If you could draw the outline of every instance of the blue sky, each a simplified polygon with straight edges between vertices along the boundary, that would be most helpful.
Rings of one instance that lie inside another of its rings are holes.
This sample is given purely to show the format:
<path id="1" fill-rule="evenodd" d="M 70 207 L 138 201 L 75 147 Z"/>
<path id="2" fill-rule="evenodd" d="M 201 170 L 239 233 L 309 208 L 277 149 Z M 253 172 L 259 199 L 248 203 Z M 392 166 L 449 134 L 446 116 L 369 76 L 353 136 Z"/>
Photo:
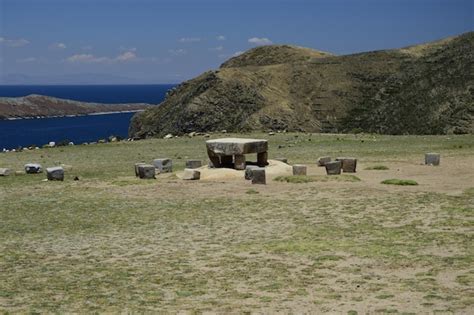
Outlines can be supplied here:
<path id="1" fill-rule="evenodd" d="M 189 79 L 207 70 L 216 68 L 229 57 L 256 46 L 266 44 L 292 44 L 340 54 L 400 47 L 434 40 L 474 30 L 474 0 L 348 0 L 344 1 L 276 0 L 201 0 L 162 0 L 0 0 L 0 83 L 6 84 L 13 75 L 34 76 L 39 83 L 49 83 L 51 78 L 62 78 L 68 83 L 80 82 L 81 78 L 86 77 L 93 83 L 114 83 L 116 79 L 132 83 L 173 83 Z"/>

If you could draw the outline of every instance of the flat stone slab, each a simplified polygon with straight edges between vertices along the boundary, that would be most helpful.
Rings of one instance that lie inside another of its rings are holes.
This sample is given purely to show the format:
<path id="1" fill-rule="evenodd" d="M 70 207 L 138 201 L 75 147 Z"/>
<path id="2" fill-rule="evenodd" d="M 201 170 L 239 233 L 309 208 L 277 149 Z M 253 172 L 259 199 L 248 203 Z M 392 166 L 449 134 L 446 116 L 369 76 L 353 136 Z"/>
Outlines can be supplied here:
<path id="1" fill-rule="evenodd" d="M 46 168 L 47 178 L 47 179 L 51 181 L 55 180 L 62 181 L 64 180 L 64 169 L 61 167 L 48 167 L 50 168 Z"/>
<path id="2" fill-rule="evenodd" d="M 184 171 L 182 178 L 184 180 L 199 180 L 200 178 L 201 173 L 198 170 L 185 168 Z"/>
<path id="3" fill-rule="evenodd" d="M 223 138 L 219 139 L 215 139 L 206 141 L 206 146 L 208 150 L 217 155 L 223 155 L 227 156 L 248 154 L 253 153 L 262 153 L 268 151 L 268 141 L 263 139 L 257 139 L 235 138 Z"/>

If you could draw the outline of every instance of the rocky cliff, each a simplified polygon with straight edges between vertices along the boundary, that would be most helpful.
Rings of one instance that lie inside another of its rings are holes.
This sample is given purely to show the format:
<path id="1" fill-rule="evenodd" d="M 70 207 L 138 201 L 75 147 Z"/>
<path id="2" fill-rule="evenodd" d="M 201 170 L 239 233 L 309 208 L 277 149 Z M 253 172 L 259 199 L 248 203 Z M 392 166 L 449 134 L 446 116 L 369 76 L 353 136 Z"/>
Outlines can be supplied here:
<path id="1" fill-rule="evenodd" d="M 158 136 L 168 133 L 181 134 L 193 131 L 213 131 L 225 129 L 229 131 L 268 130 L 289 130 L 313 132 L 372 132 L 388 134 L 427 134 L 474 133 L 474 31 L 462 35 L 431 43 L 393 50 L 386 50 L 339 56 L 306 48 L 284 45 L 259 47 L 226 61 L 217 71 L 210 71 L 184 83 L 169 92 L 167 97 L 161 105 L 135 115 L 130 126 L 130 134 L 137 137 Z"/>

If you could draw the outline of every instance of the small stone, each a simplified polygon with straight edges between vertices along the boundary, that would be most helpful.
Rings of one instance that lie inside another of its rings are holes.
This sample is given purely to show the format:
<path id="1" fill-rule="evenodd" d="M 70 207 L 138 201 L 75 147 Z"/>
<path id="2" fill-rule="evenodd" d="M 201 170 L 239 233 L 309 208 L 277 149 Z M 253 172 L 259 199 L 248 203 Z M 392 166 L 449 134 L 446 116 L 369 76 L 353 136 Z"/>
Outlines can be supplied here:
<path id="1" fill-rule="evenodd" d="M 200 178 L 200 171 L 193 169 L 185 168 L 184 171 L 182 179 L 185 180 L 199 180 Z"/>
<path id="2" fill-rule="evenodd" d="M 245 174 L 244 176 L 246 180 L 251 180 L 253 176 L 252 177 L 252 172 L 254 169 L 258 169 L 259 167 L 255 165 L 247 165 L 245 169 Z"/>
<path id="3" fill-rule="evenodd" d="M 75 181 L 79 181 L 81 179 L 77 176 L 76 176 L 72 179 Z"/>
<path id="4" fill-rule="evenodd" d="M 12 173 L 11 169 L 7 168 L 0 168 L 0 176 L 7 176 L 11 175 L 11 171 Z"/>
<path id="5" fill-rule="evenodd" d="M 138 166 L 139 174 L 139 178 L 144 179 L 155 179 L 156 169 L 155 171 L 155 166 L 147 164 L 143 164 L 145 165 L 140 165 Z"/>
<path id="6" fill-rule="evenodd" d="M 327 175 L 337 175 L 341 174 L 341 170 L 342 162 L 340 161 L 333 161 L 331 162 L 327 162 L 325 165 Z"/>
<path id="7" fill-rule="evenodd" d="M 305 165 L 300 165 L 296 164 L 298 165 L 293 165 L 293 175 L 306 175 L 307 173 L 307 166 Z"/>
<path id="8" fill-rule="evenodd" d="M 252 170 L 252 184 L 266 184 L 266 175 L 265 168 L 261 167 L 259 167 L 257 168 Z"/>
<path id="9" fill-rule="evenodd" d="M 286 158 L 275 158 L 276 161 L 278 161 L 288 164 L 288 159 Z"/>
<path id="10" fill-rule="evenodd" d="M 326 163 L 331 162 L 331 157 L 326 156 L 324 157 L 319 157 L 317 163 L 317 165 L 321 167 L 324 166 L 325 166 Z"/>
<path id="11" fill-rule="evenodd" d="M 63 168 L 58 166 L 59 167 L 54 167 L 46 168 L 47 178 L 47 179 L 51 181 L 55 180 L 62 181 L 64 180 L 64 170 Z"/>
<path id="12" fill-rule="evenodd" d="M 169 139 L 173 138 L 173 135 L 172 134 L 168 134 L 163 137 L 165 139 Z"/>
<path id="13" fill-rule="evenodd" d="M 200 160 L 187 160 L 185 165 L 186 165 L 187 170 L 188 169 L 194 169 L 198 168 L 202 166 L 202 161 Z"/>
<path id="14" fill-rule="evenodd" d="M 42 166 L 40 164 L 32 163 L 27 163 L 29 164 L 25 164 L 24 168 L 26 173 L 29 174 L 34 174 L 41 173 L 42 171 Z"/>
<path id="15" fill-rule="evenodd" d="M 106 140 L 104 139 L 100 139 L 99 138 L 98 143 L 102 144 L 106 143 Z"/>
<path id="16" fill-rule="evenodd" d="M 154 164 L 155 168 L 159 169 L 159 173 L 167 173 L 172 172 L 172 160 L 168 158 L 164 158 L 160 159 L 155 159 L 153 162 L 153 166 Z"/>
<path id="17" fill-rule="evenodd" d="M 139 166 L 142 165 L 146 165 L 146 163 L 135 163 L 135 173 L 136 177 L 139 177 Z"/>
<path id="18" fill-rule="evenodd" d="M 440 163 L 440 154 L 438 153 L 426 153 L 425 156 L 425 164 L 428 165 L 438 166 Z"/>
<path id="19" fill-rule="evenodd" d="M 55 147 L 56 145 L 57 144 L 53 141 L 50 141 L 48 144 L 49 147 Z"/>
<path id="20" fill-rule="evenodd" d="M 345 158 L 336 158 L 336 161 L 341 161 L 342 165 L 341 165 L 343 172 L 348 173 L 356 173 L 357 159 L 353 158 L 347 158 L 343 157 Z"/>
<path id="21" fill-rule="evenodd" d="M 275 133 L 273 132 L 269 132 L 268 135 L 271 136 L 275 135 Z"/>

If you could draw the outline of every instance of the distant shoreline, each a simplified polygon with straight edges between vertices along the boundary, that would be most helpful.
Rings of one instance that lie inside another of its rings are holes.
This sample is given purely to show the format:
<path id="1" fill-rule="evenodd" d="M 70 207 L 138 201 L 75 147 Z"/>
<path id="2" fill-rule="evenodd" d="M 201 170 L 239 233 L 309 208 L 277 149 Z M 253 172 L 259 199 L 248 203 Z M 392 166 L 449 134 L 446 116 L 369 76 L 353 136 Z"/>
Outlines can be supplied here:
<path id="1" fill-rule="evenodd" d="M 144 108 L 139 110 L 128 110 L 120 111 L 102 112 L 83 114 L 60 115 L 46 116 L 32 116 L 16 117 L 0 118 L 0 121 L 7 121 L 26 120 L 42 119 L 55 118 L 71 118 L 75 117 L 92 116 L 104 115 L 113 114 L 120 114 L 129 113 L 144 112 Z"/>

